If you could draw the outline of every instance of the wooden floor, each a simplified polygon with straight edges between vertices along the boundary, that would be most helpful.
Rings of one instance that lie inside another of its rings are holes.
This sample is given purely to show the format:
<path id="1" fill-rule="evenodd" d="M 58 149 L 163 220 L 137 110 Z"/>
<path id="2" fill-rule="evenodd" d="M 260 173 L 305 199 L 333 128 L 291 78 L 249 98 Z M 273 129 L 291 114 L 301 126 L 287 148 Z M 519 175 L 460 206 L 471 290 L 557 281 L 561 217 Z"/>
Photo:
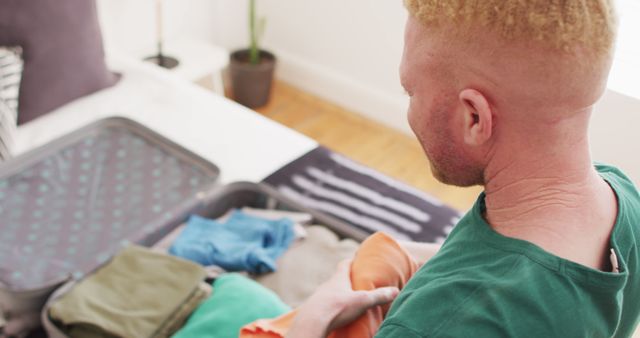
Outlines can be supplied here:
<path id="1" fill-rule="evenodd" d="M 412 137 L 348 111 L 336 105 L 302 91 L 283 82 L 276 82 L 270 103 L 257 111 L 266 116 L 306 135 L 331 149 L 427 192 L 432 194 L 458 209 L 466 210 L 472 205 L 481 189 L 477 188 L 463 189 L 444 185 L 438 182 L 431 176 L 426 158 L 418 142 Z"/>
<path id="2" fill-rule="evenodd" d="M 302 91 L 284 82 L 275 81 L 271 99 L 267 106 L 257 109 L 258 112 L 315 140 L 327 147 L 388 175 L 437 197 L 460 211 L 465 211 L 470 208 L 480 192 L 481 188 L 460 188 L 448 186 L 438 182 L 431 176 L 426 158 L 418 142 L 412 137 L 346 110 L 332 103 Z"/>

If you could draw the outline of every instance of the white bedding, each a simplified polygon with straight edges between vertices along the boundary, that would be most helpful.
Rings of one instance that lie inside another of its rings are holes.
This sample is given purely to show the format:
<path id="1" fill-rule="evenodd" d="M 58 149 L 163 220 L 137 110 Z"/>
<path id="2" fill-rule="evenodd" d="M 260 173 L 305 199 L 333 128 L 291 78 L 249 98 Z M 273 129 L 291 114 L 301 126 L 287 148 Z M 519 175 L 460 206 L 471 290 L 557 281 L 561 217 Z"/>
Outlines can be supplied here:
<path id="1" fill-rule="evenodd" d="M 122 116 L 138 121 L 219 166 L 221 170 L 221 184 L 242 180 L 260 181 L 274 171 L 317 146 L 316 142 L 231 101 L 188 82 L 158 67 L 122 56 L 112 56 L 107 59 L 111 69 L 124 75 L 117 85 L 74 101 L 45 116 L 19 127 L 16 134 L 15 155 L 20 154 L 101 118 L 112 116 Z"/>

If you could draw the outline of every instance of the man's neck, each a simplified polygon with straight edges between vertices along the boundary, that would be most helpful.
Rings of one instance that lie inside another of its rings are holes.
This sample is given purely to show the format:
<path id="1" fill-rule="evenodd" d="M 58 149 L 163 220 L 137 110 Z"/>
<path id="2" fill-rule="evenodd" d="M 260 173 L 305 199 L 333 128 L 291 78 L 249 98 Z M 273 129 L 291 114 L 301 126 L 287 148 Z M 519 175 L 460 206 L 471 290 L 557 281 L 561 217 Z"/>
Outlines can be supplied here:
<path id="1" fill-rule="evenodd" d="M 595 170 L 591 161 L 586 137 L 583 141 L 575 143 L 563 150 L 556 147 L 551 151 L 542 152 L 528 151 L 510 155 L 501 162 L 496 161 L 486 169 L 485 199 L 486 207 L 485 217 L 494 230 L 503 235 L 529 241 L 558 256 L 589 266 L 601 269 L 606 267 L 605 254 L 608 250 L 610 233 L 617 213 L 615 197 L 611 189 Z"/>

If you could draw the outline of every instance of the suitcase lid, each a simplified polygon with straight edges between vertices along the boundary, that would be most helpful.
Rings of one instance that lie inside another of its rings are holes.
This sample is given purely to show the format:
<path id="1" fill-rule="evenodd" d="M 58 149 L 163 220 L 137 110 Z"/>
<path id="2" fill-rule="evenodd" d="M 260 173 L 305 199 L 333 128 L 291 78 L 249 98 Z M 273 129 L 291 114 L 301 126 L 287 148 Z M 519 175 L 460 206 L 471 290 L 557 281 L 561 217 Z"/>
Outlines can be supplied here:
<path id="1" fill-rule="evenodd" d="M 132 243 L 145 243 L 167 231 L 167 225 L 195 209 L 214 188 L 220 172 L 218 167 L 144 126 L 129 119 L 116 117 L 100 120 L 30 152 L 0 165 L 0 286 L 16 293 L 52 287 L 72 277 L 79 278 L 102 264 L 123 246 Z"/>

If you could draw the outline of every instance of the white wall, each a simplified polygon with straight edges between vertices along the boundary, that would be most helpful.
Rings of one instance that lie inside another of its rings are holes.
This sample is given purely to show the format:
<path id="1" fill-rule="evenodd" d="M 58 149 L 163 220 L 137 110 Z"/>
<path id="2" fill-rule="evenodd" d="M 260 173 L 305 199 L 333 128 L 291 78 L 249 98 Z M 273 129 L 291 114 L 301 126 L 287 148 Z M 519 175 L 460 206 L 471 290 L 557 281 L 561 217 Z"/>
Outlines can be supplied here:
<path id="1" fill-rule="evenodd" d="M 147 56 L 156 52 L 156 0 L 97 0 L 104 42 L 108 49 L 114 49 L 138 57 Z M 217 38 L 216 21 L 218 10 L 218 3 L 213 0 L 163 0 L 164 37 L 168 41 L 185 37 L 213 41 Z"/>
<path id="2" fill-rule="evenodd" d="M 278 76 L 286 81 L 357 112 L 410 134 L 405 115 L 407 100 L 399 84 L 398 67 L 402 51 L 402 38 L 406 14 L 401 1 L 339 0 L 307 1 L 301 0 L 258 0 L 258 13 L 268 19 L 263 45 L 267 49 L 274 51 L 279 58 Z M 196 37 L 214 42 L 231 50 L 247 46 L 247 0 L 165 0 L 165 23 L 168 39 L 183 36 Z M 640 184 L 640 141 L 634 128 L 640 125 L 640 101 L 609 91 L 597 107 L 591 130 L 594 159 L 621 166 Z M 155 0 L 99 0 L 104 33 L 108 42 L 138 57 L 152 52 L 155 39 Z M 633 58 L 635 45 L 626 40 L 639 20 L 633 21 L 630 14 L 634 9 L 633 0 L 621 0 L 624 12 L 619 47 L 620 56 L 616 59 L 610 88 L 632 95 L 640 87 L 635 82 L 640 76 L 640 66 L 630 68 L 630 62 L 639 58 Z"/>
<path id="3" fill-rule="evenodd" d="M 410 134 L 405 115 L 407 100 L 399 84 L 397 69 L 402 51 L 402 36 L 406 14 L 401 1 L 339 0 L 310 1 L 292 0 L 258 0 L 259 13 L 267 18 L 267 27 L 263 45 L 276 53 L 280 60 L 278 72 L 279 77 L 302 88 L 362 114 Z M 640 125 L 640 101 L 609 90 L 597 106 L 591 129 L 594 159 L 620 166 L 640 184 L 640 141 L 634 128 Z M 640 87 L 636 84 L 631 86 L 628 80 L 640 78 L 640 66 L 631 69 L 629 62 L 637 45 L 625 37 L 631 36 L 635 22 L 629 14 L 635 5 L 629 0 L 621 0 L 625 12 L 621 36 L 624 40 L 618 44 L 619 56 L 616 61 L 612 75 L 612 88 L 633 95 Z M 216 41 L 230 49 L 246 46 L 246 1 L 218 0 L 218 4 L 224 8 L 224 17 L 218 21 L 218 30 L 227 32 Z"/>
<path id="4" fill-rule="evenodd" d="M 278 76 L 288 82 L 390 126 L 406 132 L 410 132 L 404 113 L 408 102 L 398 81 L 398 68 L 402 51 L 404 25 L 406 14 L 401 1 L 339 0 L 310 1 L 290 0 L 258 1 L 258 14 L 267 18 L 267 26 L 263 40 L 264 47 L 276 53 L 280 61 Z M 246 46 L 246 1 L 217 0 L 225 6 L 227 22 L 221 23 L 229 34 L 217 41 L 228 48 L 233 49 Z M 237 17 L 229 21 L 228 17 Z"/>
<path id="5" fill-rule="evenodd" d="M 640 136 L 638 126 L 640 126 L 640 100 L 613 91 L 609 89 L 596 107 L 592 118 L 590 131 L 591 147 L 594 160 L 606 163 L 614 164 L 620 168 L 632 178 L 640 188 Z"/>
<path id="6" fill-rule="evenodd" d="M 619 0 L 616 2 L 620 19 L 620 23 L 618 33 L 618 41 L 616 51 L 615 59 L 609 81 L 609 88 L 630 96 L 640 99 L 640 87 L 637 82 L 640 77 L 640 44 L 637 43 L 640 30 L 640 1 L 636 0 Z"/>

